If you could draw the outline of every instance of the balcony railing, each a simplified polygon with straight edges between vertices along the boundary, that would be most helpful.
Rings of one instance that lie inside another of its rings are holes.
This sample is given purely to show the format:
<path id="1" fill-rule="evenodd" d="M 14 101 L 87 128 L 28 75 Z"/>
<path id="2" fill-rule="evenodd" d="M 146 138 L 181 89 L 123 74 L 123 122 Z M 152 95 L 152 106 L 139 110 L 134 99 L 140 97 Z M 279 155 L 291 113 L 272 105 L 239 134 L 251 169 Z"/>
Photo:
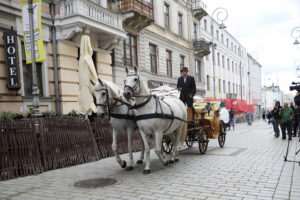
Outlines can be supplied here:
<path id="1" fill-rule="evenodd" d="M 65 0 L 61 5 L 61 14 L 62 18 L 65 18 L 73 16 L 80 15 L 84 17 L 89 18 L 93 20 L 107 25 L 114 28 L 121 29 L 122 29 L 122 16 L 121 16 L 110 11 L 100 6 L 88 1 L 84 0 Z"/>
<path id="2" fill-rule="evenodd" d="M 193 48 L 195 52 L 198 55 L 196 56 L 203 57 L 207 55 L 210 54 L 210 43 L 203 39 L 197 39 L 193 41 Z"/>
<path id="3" fill-rule="evenodd" d="M 203 3 L 202 0 L 192 0 L 192 10 L 194 15 L 197 19 L 201 20 L 201 18 L 207 15 L 206 8 L 206 4 Z"/>
<path id="4" fill-rule="evenodd" d="M 197 10 L 201 9 L 206 10 L 206 4 L 203 3 L 202 0 L 192 0 L 192 10 Z"/>
<path id="5" fill-rule="evenodd" d="M 123 13 L 128 12 L 135 11 L 151 19 L 153 19 L 153 7 L 152 0 L 122 0 L 121 3 L 120 11 Z"/>

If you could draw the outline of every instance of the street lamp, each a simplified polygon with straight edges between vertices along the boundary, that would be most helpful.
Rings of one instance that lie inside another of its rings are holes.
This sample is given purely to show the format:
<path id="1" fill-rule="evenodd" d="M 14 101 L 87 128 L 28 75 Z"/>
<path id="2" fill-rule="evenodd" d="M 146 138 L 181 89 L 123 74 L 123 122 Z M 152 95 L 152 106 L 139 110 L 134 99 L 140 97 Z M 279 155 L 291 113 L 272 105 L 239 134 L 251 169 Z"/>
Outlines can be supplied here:
<path id="1" fill-rule="evenodd" d="M 213 18 L 215 13 L 216 15 L 217 21 L 222 23 L 219 25 L 219 29 L 225 29 L 226 27 L 223 22 L 228 18 L 228 13 L 226 9 L 222 7 L 218 7 L 220 8 L 216 8 L 212 13 L 211 18 L 211 33 L 212 41 L 211 39 L 212 48 L 213 66 L 213 85 L 214 99 L 216 99 L 216 91 L 215 74 L 215 52 L 216 44 L 214 44 L 214 31 Z"/>
<path id="2" fill-rule="evenodd" d="M 300 61 L 298 58 L 296 61 L 295 59 L 295 63 L 294 61 L 296 68 L 296 72 L 297 78 L 300 78 Z"/>
<path id="3" fill-rule="evenodd" d="M 296 45 L 300 44 L 300 41 L 299 43 L 298 38 L 300 38 L 300 27 L 296 27 L 292 29 L 291 34 L 291 35 L 295 40 L 293 44 Z"/>

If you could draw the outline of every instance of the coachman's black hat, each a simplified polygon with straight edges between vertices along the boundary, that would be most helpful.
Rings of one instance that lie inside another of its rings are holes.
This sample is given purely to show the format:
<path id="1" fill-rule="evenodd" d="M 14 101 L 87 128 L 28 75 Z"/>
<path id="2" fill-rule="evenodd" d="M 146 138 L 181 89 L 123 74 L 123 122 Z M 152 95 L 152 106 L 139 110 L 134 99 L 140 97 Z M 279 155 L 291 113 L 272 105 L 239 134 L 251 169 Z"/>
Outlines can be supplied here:
<path id="1" fill-rule="evenodd" d="M 181 68 L 181 72 L 186 71 L 184 72 L 188 72 L 188 67 L 184 66 Z"/>

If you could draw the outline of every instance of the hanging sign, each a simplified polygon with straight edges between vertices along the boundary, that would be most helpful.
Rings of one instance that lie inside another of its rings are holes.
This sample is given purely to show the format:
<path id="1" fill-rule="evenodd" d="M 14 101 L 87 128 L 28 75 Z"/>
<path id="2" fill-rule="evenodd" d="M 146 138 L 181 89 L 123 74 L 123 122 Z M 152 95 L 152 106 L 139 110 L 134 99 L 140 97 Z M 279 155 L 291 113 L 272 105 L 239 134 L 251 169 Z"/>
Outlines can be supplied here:
<path id="1" fill-rule="evenodd" d="M 41 14 L 42 4 L 41 0 L 32 0 L 33 8 L 33 24 L 34 30 L 35 60 L 36 62 L 40 62 L 46 60 L 45 58 L 45 54 L 43 46 L 42 28 L 41 21 Z M 31 31 L 30 22 L 28 8 L 28 3 L 29 2 L 26 1 L 22 2 L 22 11 L 23 29 L 24 43 L 26 59 L 26 63 L 28 64 L 32 62 L 31 37 L 30 35 Z"/>
<path id="2" fill-rule="evenodd" d="M 19 68 L 18 64 L 19 64 L 18 60 L 18 56 L 17 51 L 18 53 L 17 42 L 17 34 L 16 32 L 12 30 L 12 31 L 3 33 L 3 37 L 5 45 L 6 60 L 7 68 L 7 88 L 11 90 L 19 90 L 20 88 L 20 83 Z"/>

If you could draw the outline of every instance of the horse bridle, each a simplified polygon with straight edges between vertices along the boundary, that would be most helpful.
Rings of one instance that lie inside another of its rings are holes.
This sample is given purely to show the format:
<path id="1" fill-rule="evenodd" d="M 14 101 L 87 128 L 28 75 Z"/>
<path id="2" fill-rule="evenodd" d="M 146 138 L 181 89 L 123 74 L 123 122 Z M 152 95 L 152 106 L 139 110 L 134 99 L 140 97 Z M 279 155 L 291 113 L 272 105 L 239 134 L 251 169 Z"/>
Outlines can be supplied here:
<path id="1" fill-rule="evenodd" d="M 127 75 L 127 77 L 130 76 L 137 76 L 137 81 L 134 86 L 130 87 L 132 86 L 126 85 L 124 87 L 124 91 L 128 90 L 126 91 L 131 91 L 133 95 L 131 96 L 135 97 L 135 88 L 136 90 L 138 86 L 140 89 L 140 78 L 138 74 L 129 74 L 131 75 Z"/>

